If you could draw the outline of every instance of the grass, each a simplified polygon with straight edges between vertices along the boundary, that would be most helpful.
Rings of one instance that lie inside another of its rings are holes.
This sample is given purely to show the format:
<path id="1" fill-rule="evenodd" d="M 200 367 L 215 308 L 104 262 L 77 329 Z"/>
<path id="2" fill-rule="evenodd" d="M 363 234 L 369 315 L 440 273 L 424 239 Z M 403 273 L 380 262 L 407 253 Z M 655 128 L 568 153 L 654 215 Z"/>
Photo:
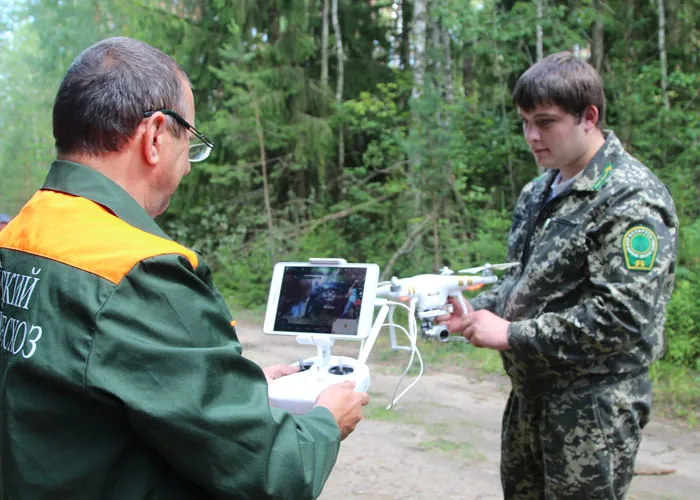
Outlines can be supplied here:
<path id="1" fill-rule="evenodd" d="M 458 341 L 440 342 L 432 340 L 425 340 L 418 338 L 417 345 L 426 368 L 431 371 L 458 371 L 465 368 L 472 368 L 483 374 L 504 374 L 500 354 L 492 350 L 476 348 L 464 341 Z M 409 359 L 409 353 L 405 351 L 393 351 L 388 331 L 385 327 L 380 334 L 373 349 L 373 353 L 370 357 L 371 362 L 378 363 L 388 372 L 397 373 L 402 373 Z M 397 345 L 402 346 L 408 346 L 408 340 L 401 332 L 397 332 Z M 414 375 L 418 372 L 418 362 L 416 358 L 409 374 Z"/>
<path id="2" fill-rule="evenodd" d="M 475 447 L 470 443 L 454 439 L 447 439 L 443 436 L 449 436 L 451 429 L 450 423 L 442 422 L 437 422 L 423 426 L 431 437 L 420 442 L 419 445 L 424 450 L 437 450 L 471 460 L 475 460 L 482 461 L 486 459 L 485 455 L 477 451 Z"/>
<path id="3" fill-rule="evenodd" d="M 457 455 L 472 461 L 482 461 L 486 460 L 486 456 L 476 450 L 474 446 L 469 443 L 448 440 L 441 438 L 435 438 L 420 442 L 419 445 L 423 450 L 434 450 L 436 449 L 452 455 Z"/>
<path id="4" fill-rule="evenodd" d="M 700 422 L 700 374 L 685 368 L 674 366 L 667 362 L 661 361 L 652 366 L 651 373 L 654 390 L 654 411 L 668 417 L 681 421 L 691 428 L 695 428 Z"/>
<path id="5" fill-rule="evenodd" d="M 417 413 L 398 408 L 386 410 L 383 404 L 374 405 L 370 403 L 363 411 L 363 418 L 368 420 L 416 425 L 420 425 L 430 437 L 419 442 L 418 446 L 423 450 L 428 451 L 437 450 L 454 456 L 458 456 L 473 461 L 482 461 L 486 459 L 485 455 L 477 451 L 471 443 L 444 437 L 450 436 L 452 429 L 450 424 L 446 422 L 434 422 L 426 424 L 424 419 Z"/>
<path id="6" fill-rule="evenodd" d="M 398 422 L 408 424 L 419 424 L 420 420 L 417 416 L 409 412 L 405 412 L 402 408 L 393 408 L 387 411 L 385 402 L 383 401 L 374 405 L 372 401 L 363 410 L 363 418 L 376 421 L 391 422 Z"/>

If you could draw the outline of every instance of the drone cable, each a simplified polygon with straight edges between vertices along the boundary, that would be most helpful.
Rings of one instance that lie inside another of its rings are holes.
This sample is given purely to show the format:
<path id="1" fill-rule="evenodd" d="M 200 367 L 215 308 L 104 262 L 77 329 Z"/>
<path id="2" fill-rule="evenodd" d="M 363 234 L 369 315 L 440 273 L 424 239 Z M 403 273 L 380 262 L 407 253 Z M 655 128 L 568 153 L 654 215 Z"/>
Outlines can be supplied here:
<path id="1" fill-rule="evenodd" d="M 392 397 L 392 402 L 385 408 L 388 410 L 392 408 L 418 381 L 422 375 L 424 366 L 422 358 L 419 351 L 414 346 L 407 366 L 396 385 Z M 396 395 L 403 380 L 408 373 L 413 363 L 414 355 L 417 355 L 420 363 L 420 371 L 415 380 L 397 396 Z M 385 326 L 392 326 L 399 329 L 405 333 L 410 339 L 410 335 L 403 326 L 395 324 L 385 324 Z"/>
<path id="2" fill-rule="evenodd" d="M 416 345 L 417 335 L 417 324 L 411 309 L 403 303 L 390 301 L 389 303 L 393 305 L 397 305 L 404 308 L 408 311 L 409 325 L 408 331 L 403 326 L 393 323 L 386 323 L 382 326 L 387 326 L 399 329 L 405 333 L 409 340 L 411 347 L 411 355 L 407 366 L 396 385 L 392 397 L 392 402 L 385 408 L 389 410 L 421 379 L 424 368 L 422 357 Z M 400 385 L 412 366 L 415 354 L 419 358 L 420 370 L 415 380 L 397 396 Z M 413 334 L 409 333 L 411 330 Z"/>

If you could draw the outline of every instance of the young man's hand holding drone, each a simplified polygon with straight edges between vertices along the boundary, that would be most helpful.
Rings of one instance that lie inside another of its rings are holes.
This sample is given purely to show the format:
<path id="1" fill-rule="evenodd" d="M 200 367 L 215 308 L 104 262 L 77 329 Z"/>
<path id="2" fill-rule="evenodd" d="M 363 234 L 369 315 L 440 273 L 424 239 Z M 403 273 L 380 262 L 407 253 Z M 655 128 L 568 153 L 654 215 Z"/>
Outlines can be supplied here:
<path id="1" fill-rule="evenodd" d="M 449 314 L 438 316 L 435 322 L 447 325 L 448 329 L 451 333 L 458 333 L 464 337 L 473 345 L 477 347 L 484 347 L 499 350 L 509 350 L 508 337 L 508 327 L 510 322 L 503 319 L 487 310 L 474 311 L 468 300 L 463 300 L 467 307 L 467 312 L 456 297 L 449 296 L 448 303 L 452 305 L 453 312 Z"/>

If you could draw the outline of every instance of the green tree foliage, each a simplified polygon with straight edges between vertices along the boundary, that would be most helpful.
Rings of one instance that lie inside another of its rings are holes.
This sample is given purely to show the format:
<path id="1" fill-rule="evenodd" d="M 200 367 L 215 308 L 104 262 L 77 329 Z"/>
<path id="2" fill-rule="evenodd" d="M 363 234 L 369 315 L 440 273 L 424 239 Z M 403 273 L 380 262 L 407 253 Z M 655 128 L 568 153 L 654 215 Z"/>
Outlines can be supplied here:
<path id="1" fill-rule="evenodd" d="M 536 59 L 536 24 L 542 28 L 544 54 L 567 49 L 587 59 L 594 45 L 596 19 L 603 19 L 601 65 L 608 100 L 607 127 L 614 129 L 629 150 L 657 173 L 673 192 L 681 221 L 678 279 L 667 322 L 668 362 L 697 371 L 700 354 L 697 307 L 700 288 L 700 204 L 698 69 L 700 58 L 698 23 L 700 0 L 666 0 L 667 85 L 670 109 L 663 107 L 656 4 L 645 0 L 611 0 L 598 12 L 594 0 L 546 2 L 539 22 L 534 1 L 429 0 L 424 85 L 417 100 L 412 98 L 416 57 L 411 41 L 412 1 L 367 2 L 339 0 L 339 16 L 344 52 L 343 103 L 335 102 L 336 51 L 329 51 L 330 89 L 321 85 L 322 0 L 164 0 L 134 0 L 124 3 L 101 0 L 0 0 L 0 127 L 0 210 L 14 213 L 40 184 L 52 156 L 51 105 L 61 76 L 78 52 L 100 38 L 120 34 L 143 39 L 175 57 L 191 78 L 197 106 L 197 127 L 214 140 L 216 147 L 208 163 L 195 165 L 160 221 L 173 237 L 201 250 L 216 269 L 218 286 L 242 306 L 263 306 L 274 260 L 305 260 L 310 257 L 331 256 L 378 263 L 387 274 L 407 275 L 434 271 L 446 264 L 454 268 L 503 260 L 512 207 L 521 187 L 539 173 L 525 142 L 509 96 L 517 77 Z M 343 162 L 337 157 L 339 132 L 345 143 Z M 332 29 L 329 47 L 336 47 Z"/>
<path id="2" fill-rule="evenodd" d="M 0 74 L 0 128 L 3 132 L 0 144 L 0 206 L 0 212 L 15 213 L 33 193 L 46 174 L 47 160 L 52 155 L 51 114 L 46 111 L 51 109 L 51 94 L 54 89 L 47 85 L 40 64 L 27 64 L 27 55 L 23 51 L 31 48 L 30 54 L 39 52 L 40 40 L 37 33 L 28 25 L 24 24 L 14 29 L 12 37 L 0 39 L 0 66 L 3 70 Z"/>

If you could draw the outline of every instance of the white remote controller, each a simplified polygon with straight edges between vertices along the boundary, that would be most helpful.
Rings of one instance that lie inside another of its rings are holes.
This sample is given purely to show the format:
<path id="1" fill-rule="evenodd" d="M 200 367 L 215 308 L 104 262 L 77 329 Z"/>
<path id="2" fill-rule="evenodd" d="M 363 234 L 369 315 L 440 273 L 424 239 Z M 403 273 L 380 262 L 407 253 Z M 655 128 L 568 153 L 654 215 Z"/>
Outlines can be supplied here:
<path id="1" fill-rule="evenodd" d="M 323 363 L 320 355 L 302 361 L 304 369 L 300 372 L 278 378 L 270 382 L 268 392 L 271 406 L 286 410 L 293 414 L 304 414 L 312 408 L 320 392 L 330 385 L 348 380 L 356 382 L 355 391 L 366 392 L 370 384 L 370 374 L 367 365 L 353 358 L 342 356 L 332 356 Z M 296 367 L 300 363 L 294 363 Z"/>

